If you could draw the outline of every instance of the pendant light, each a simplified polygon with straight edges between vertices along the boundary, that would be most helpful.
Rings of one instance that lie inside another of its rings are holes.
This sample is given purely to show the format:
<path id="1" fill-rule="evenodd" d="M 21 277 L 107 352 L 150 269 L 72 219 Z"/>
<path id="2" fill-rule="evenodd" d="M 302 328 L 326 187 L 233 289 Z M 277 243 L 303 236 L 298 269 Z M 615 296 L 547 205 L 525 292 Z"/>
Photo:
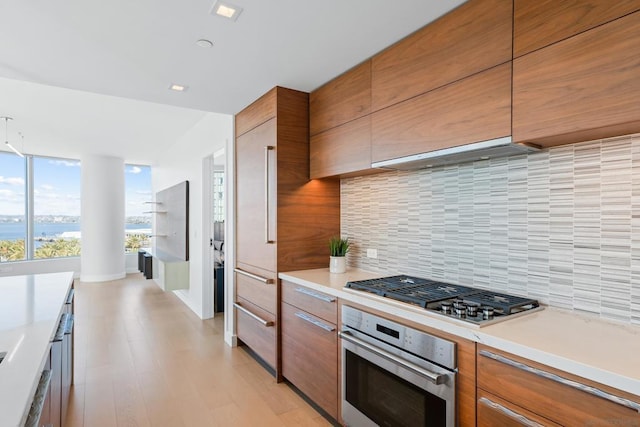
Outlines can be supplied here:
<path id="1" fill-rule="evenodd" d="M 4 119 L 5 121 L 5 145 L 9 148 L 15 153 L 24 159 L 24 155 L 20 152 L 13 146 L 9 143 L 8 138 L 8 121 L 13 120 L 13 118 L 6 116 L 2 116 L 4 117 L 0 117 L 0 119 Z"/>

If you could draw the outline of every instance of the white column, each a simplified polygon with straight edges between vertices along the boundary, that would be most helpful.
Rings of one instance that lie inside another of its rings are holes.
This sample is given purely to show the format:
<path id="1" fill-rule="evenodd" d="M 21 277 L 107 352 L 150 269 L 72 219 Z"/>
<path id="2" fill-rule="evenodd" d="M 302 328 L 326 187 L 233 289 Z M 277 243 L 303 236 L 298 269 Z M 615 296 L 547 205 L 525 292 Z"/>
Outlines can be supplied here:
<path id="1" fill-rule="evenodd" d="M 81 222 L 82 244 L 81 257 L 81 281 L 88 282 L 107 281 L 125 278 L 125 195 L 124 160 L 119 158 L 95 155 L 86 155 L 82 157 Z"/>

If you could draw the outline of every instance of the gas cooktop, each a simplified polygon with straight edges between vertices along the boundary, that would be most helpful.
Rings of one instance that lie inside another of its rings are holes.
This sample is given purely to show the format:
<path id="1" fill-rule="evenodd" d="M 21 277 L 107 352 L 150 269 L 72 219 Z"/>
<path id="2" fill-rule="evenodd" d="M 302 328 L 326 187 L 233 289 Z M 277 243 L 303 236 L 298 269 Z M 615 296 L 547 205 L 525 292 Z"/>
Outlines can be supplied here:
<path id="1" fill-rule="evenodd" d="M 430 312 L 434 312 L 453 319 L 481 326 L 495 323 L 522 314 L 542 309 L 537 300 L 501 293 L 464 286 L 446 283 L 403 275 L 348 282 L 346 288 L 373 293 L 388 298 L 420 306 Z"/>

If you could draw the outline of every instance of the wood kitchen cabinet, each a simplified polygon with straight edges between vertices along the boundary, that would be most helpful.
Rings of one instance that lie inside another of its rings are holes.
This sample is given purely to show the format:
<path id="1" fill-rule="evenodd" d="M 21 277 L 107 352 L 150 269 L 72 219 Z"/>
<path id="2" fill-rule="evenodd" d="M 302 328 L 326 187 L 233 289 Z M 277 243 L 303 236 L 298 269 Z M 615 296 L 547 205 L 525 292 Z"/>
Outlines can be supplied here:
<path id="1" fill-rule="evenodd" d="M 507 136 L 511 135 L 511 64 L 507 63 L 493 68 L 372 114 L 372 161 L 375 162 Z"/>
<path id="2" fill-rule="evenodd" d="M 310 174 L 312 179 L 346 175 L 371 170 L 371 79 L 371 59 L 361 64 L 332 80 L 310 94 Z"/>
<path id="3" fill-rule="evenodd" d="M 615 1 L 605 0 L 514 0 L 514 57 L 518 57 L 533 51 L 555 43 L 633 12 L 640 10 L 640 2 L 636 0 L 619 0 Z"/>
<path id="4" fill-rule="evenodd" d="M 640 131 L 640 78 L 640 12 L 635 12 L 515 59 L 513 63 L 513 137 L 515 142 L 532 142 L 545 147 L 634 133 Z"/>
<path id="5" fill-rule="evenodd" d="M 369 115 L 337 127 L 312 136 L 310 142 L 310 171 L 312 179 L 336 176 L 347 176 L 351 174 L 363 172 L 359 174 L 378 171 L 371 168 L 371 116 Z"/>
<path id="6" fill-rule="evenodd" d="M 512 60 L 512 2 L 501 0 L 470 0 L 452 11 L 390 47 L 372 58 L 372 110 L 376 111 L 506 62 Z"/>
<path id="7" fill-rule="evenodd" d="M 280 87 L 276 87 L 236 115 L 236 264 L 235 268 L 237 332 L 239 338 L 272 367 L 279 379 L 280 375 L 279 348 L 279 332 L 280 325 L 278 272 L 325 267 L 328 262 L 328 241 L 332 235 L 339 234 L 339 181 L 309 181 L 309 125 L 308 94 Z"/>
<path id="8" fill-rule="evenodd" d="M 367 115 L 371 112 L 371 60 L 367 60 L 310 93 L 309 97 L 310 123 L 310 132 L 311 136 Z"/>
<path id="9" fill-rule="evenodd" d="M 334 419 L 338 419 L 338 373 L 337 298 L 308 288 L 284 281 L 282 281 L 282 375 L 325 411 Z"/>
<path id="10" fill-rule="evenodd" d="M 637 408 L 640 408 L 640 397 L 560 371 L 556 369 L 479 344 L 478 348 L 477 365 L 478 426 L 500 425 L 507 426 L 526 425 L 527 420 L 543 425 L 602 425 L 606 424 L 627 425 L 640 425 L 640 417 Z M 631 406 L 636 405 L 636 409 L 625 406 L 625 402 L 632 402 Z M 501 423 L 494 423 L 497 418 Z"/>

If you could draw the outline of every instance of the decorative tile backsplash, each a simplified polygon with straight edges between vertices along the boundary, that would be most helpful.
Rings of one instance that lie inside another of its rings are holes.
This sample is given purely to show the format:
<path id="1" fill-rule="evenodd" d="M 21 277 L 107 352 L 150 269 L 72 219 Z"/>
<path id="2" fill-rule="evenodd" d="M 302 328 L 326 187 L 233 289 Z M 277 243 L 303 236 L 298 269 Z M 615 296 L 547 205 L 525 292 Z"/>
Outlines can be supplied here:
<path id="1" fill-rule="evenodd" d="M 640 134 L 627 137 L 563 146 L 531 154 L 408 172 L 391 171 L 371 176 L 343 179 L 341 185 L 341 209 L 342 235 L 350 238 L 354 244 L 348 258 L 349 265 L 387 274 L 404 273 L 536 298 L 545 304 L 599 314 L 603 318 L 640 324 Z M 366 258 L 367 248 L 378 249 L 378 259 Z"/>

